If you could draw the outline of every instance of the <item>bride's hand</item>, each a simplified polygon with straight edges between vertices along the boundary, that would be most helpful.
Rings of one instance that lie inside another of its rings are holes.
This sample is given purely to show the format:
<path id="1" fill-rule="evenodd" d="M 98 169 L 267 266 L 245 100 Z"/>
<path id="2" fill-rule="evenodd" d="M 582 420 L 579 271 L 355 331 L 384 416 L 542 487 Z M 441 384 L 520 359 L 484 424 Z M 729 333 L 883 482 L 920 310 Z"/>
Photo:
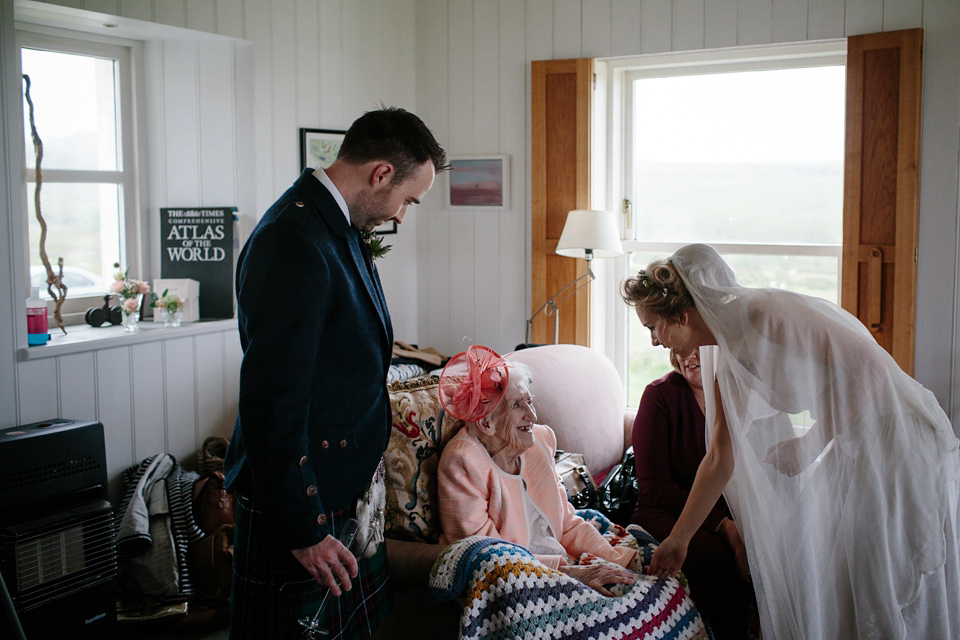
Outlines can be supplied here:
<path id="1" fill-rule="evenodd" d="M 770 447 L 763 461 L 772 465 L 778 471 L 788 476 L 795 476 L 808 467 L 817 457 L 823 449 L 812 430 L 802 436 L 784 440 Z"/>

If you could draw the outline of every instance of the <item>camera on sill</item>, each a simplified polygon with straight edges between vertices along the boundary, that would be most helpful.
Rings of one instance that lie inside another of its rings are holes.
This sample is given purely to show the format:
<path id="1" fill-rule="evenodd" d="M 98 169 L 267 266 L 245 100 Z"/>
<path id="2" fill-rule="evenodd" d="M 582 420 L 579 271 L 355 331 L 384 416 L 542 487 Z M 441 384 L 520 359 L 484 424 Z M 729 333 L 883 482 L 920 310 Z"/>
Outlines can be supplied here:
<path id="1" fill-rule="evenodd" d="M 88 325 L 99 327 L 107 323 L 114 325 L 120 325 L 122 322 L 122 308 L 118 305 L 109 305 L 111 294 L 108 294 L 103 297 L 104 303 L 102 307 L 90 307 L 85 313 L 84 318 Z"/>

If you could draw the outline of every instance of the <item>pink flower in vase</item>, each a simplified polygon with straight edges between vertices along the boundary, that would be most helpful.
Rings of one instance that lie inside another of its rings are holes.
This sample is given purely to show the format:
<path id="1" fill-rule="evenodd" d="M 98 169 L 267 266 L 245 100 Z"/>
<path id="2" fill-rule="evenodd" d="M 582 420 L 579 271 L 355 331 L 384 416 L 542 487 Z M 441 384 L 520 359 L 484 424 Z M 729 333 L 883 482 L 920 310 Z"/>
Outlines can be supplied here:
<path id="1" fill-rule="evenodd" d="M 125 312 L 129 314 L 134 312 L 138 310 L 139 306 L 139 301 L 135 298 L 128 298 L 123 301 L 122 305 Z"/>
<path id="2" fill-rule="evenodd" d="M 114 293 L 120 293 L 124 288 L 124 280 L 115 280 L 110 287 L 110 291 Z"/>
<path id="3" fill-rule="evenodd" d="M 136 286 L 137 292 L 141 294 L 145 294 L 150 292 L 150 286 L 146 283 L 142 281 L 137 281 Z"/>

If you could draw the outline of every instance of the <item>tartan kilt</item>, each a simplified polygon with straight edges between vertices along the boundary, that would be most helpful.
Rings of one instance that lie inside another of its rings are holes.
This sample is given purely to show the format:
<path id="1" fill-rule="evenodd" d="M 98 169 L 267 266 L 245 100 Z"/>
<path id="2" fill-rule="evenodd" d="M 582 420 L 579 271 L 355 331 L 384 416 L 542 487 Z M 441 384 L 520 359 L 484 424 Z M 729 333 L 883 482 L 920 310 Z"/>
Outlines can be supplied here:
<path id="1" fill-rule="evenodd" d="M 235 522 L 234 555 L 234 571 L 231 602 L 230 640 L 305 639 L 304 629 L 297 621 L 302 618 L 314 618 L 327 589 L 311 577 L 290 551 L 273 542 L 266 515 L 258 509 L 254 501 L 237 493 Z M 373 557 L 358 559 L 359 572 L 350 591 L 344 591 L 339 598 L 330 597 L 320 618 L 321 627 L 330 630 L 326 640 L 368 639 L 387 615 L 392 605 L 392 595 L 388 586 L 385 545 L 381 543 Z M 345 520 L 353 516 L 351 508 L 327 514 L 333 537 L 337 537 Z"/>

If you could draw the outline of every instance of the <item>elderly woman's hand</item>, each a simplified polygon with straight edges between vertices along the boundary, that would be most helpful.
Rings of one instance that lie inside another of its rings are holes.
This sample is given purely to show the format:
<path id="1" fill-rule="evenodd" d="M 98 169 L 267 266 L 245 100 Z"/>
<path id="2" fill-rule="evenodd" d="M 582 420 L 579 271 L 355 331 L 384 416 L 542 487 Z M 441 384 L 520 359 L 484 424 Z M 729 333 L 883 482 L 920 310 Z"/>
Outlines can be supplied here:
<path id="1" fill-rule="evenodd" d="M 601 594 L 609 597 L 615 595 L 604 586 L 614 584 L 632 584 L 636 581 L 633 573 L 623 568 L 607 564 L 598 564 L 585 566 L 575 565 L 567 565 L 558 567 L 560 571 L 592 588 Z"/>

